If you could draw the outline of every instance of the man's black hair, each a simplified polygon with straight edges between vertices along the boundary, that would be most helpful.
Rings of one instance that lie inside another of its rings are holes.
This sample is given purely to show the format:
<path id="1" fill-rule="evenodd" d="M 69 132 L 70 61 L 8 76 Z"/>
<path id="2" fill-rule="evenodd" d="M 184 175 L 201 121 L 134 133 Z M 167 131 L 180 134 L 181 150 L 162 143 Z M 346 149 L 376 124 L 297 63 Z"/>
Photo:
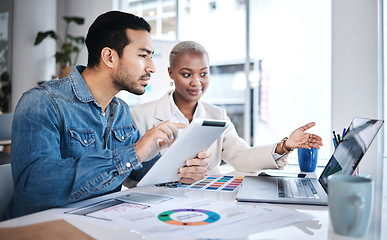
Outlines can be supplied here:
<path id="1" fill-rule="evenodd" d="M 100 62 L 100 56 L 101 52 L 104 47 L 108 47 L 114 49 L 118 54 L 120 58 L 123 52 L 123 48 L 130 43 L 131 40 L 127 37 L 126 29 L 141 30 L 150 32 L 151 28 L 149 24 L 142 18 L 129 13 L 122 12 L 118 11 L 109 11 L 97 17 L 97 18 L 90 27 L 85 41 L 88 52 L 88 67 L 98 66 Z"/>

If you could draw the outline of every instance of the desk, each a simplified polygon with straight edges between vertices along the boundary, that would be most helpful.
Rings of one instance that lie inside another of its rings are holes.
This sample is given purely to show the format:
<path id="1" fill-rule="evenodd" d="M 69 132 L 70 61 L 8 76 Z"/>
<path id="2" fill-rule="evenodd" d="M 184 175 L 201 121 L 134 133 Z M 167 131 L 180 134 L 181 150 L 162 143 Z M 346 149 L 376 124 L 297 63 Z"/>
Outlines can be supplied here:
<path id="1" fill-rule="evenodd" d="M 313 239 L 346 240 L 351 239 L 334 234 L 329 222 L 328 207 L 324 206 L 312 206 L 300 205 L 280 204 L 279 206 L 305 213 L 311 214 L 315 219 L 293 225 L 281 228 L 258 233 L 252 235 L 247 239 Z M 10 220 L 6 221 L 0 223 L 0 228 L 20 226 L 54 220 L 60 219 L 64 219 L 68 222 L 92 237 L 98 239 L 144 239 L 142 235 L 135 232 L 129 228 L 120 226 L 116 227 L 109 225 L 103 226 L 73 218 L 68 218 L 63 214 L 62 216 L 57 213 L 64 209 L 53 209 L 41 212 Z M 228 193 L 204 191 L 187 191 L 179 189 L 172 189 L 163 187 L 147 186 L 123 190 L 128 192 L 135 191 L 140 191 L 156 194 L 179 196 L 183 196 L 194 199 L 205 198 L 227 202 L 235 202 L 235 197 L 236 193 Z M 97 202 L 123 194 L 119 192 L 88 200 L 71 205 L 71 207 L 79 207 Z M 371 227 L 364 239 L 382 239 L 380 233 L 376 233 L 372 225 L 375 225 L 374 219 L 381 219 L 374 217 L 371 223 Z M 224 168 L 221 174 L 225 171 L 230 175 L 241 176 L 246 175 L 239 172 L 229 171 L 229 168 Z M 297 171 L 297 168 L 288 168 L 287 166 L 286 170 Z"/>

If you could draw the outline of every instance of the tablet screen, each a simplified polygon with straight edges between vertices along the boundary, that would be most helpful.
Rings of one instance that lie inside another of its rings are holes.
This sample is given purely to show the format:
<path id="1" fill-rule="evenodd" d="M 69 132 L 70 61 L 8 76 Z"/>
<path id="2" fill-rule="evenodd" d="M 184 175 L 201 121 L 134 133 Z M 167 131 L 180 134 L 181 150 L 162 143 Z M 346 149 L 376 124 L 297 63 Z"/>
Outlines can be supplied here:
<path id="1" fill-rule="evenodd" d="M 163 155 L 140 181 L 137 186 L 156 184 L 170 182 L 179 180 L 180 178 L 177 174 L 180 167 L 184 166 L 186 160 L 196 157 L 199 152 L 207 150 L 224 131 L 230 123 L 226 121 L 207 119 L 200 119 L 198 118 L 193 120 L 189 126 L 180 134 L 176 140 Z"/>

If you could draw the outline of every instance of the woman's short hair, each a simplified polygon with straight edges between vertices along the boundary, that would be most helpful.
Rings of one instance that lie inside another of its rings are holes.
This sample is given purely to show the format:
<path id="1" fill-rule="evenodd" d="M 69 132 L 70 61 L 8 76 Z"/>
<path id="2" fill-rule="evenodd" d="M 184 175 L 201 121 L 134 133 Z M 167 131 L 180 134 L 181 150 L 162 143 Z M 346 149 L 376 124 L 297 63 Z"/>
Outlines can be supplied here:
<path id="1" fill-rule="evenodd" d="M 194 41 L 182 41 L 174 46 L 170 53 L 169 58 L 169 64 L 172 69 L 175 65 L 176 58 L 179 54 L 187 52 L 196 52 L 205 54 L 207 57 L 208 59 L 208 54 L 206 49 L 200 44 Z"/>

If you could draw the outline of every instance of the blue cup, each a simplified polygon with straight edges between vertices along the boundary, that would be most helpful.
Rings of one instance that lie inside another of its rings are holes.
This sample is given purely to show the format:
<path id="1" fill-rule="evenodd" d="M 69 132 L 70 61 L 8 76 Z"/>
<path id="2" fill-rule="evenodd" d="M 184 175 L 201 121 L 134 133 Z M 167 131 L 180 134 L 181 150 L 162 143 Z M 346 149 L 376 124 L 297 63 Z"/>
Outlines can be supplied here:
<path id="1" fill-rule="evenodd" d="M 307 149 L 305 148 L 299 148 L 298 151 L 298 159 L 300 170 L 303 172 L 313 172 L 316 170 L 318 155 L 318 149 L 314 148 Z"/>

